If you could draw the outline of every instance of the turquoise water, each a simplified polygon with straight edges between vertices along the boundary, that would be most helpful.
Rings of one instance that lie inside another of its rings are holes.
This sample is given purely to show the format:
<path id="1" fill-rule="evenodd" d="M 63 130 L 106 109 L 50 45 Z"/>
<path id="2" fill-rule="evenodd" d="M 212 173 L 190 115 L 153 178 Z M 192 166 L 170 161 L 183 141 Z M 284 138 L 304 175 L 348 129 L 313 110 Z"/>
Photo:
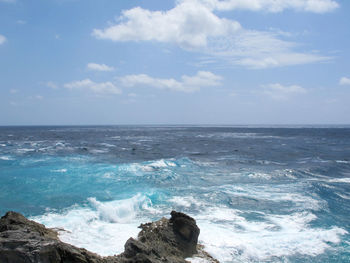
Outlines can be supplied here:
<path id="1" fill-rule="evenodd" d="M 201 230 L 200 241 L 212 255 L 222 262 L 350 262 L 350 128 L 270 128 L 222 127 L 165 127 L 107 126 L 103 127 L 0 127 L 0 214 L 10 210 L 18 211 L 47 226 L 61 228 L 60 237 L 63 241 L 82 247 L 103 255 L 111 255 L 122 252 L 125 241 L 131 236 L 137 236 L 139 224 L 165 216 L 173 209 L 187 213 L 195 218 Z"/>

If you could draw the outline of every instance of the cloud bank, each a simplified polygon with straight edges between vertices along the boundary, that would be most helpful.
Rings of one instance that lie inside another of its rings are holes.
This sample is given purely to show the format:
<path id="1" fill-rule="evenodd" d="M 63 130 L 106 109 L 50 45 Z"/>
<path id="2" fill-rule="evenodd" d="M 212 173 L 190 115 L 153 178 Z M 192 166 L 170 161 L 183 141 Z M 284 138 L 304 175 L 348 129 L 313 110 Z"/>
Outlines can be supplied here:
<path id="1" fill-rule="evenodd" d="M 263 91 L 263 93 L 269 96 L 274 99 L 279 100 L 284 100 L 289 98 L 292 96 L 300 94 L 304 94 L 308 91 L 307 90 L 298 85 L 295 85 L 285 86 L 279 83 L 272 83 L 274 84 L 262 85 Z"/>
<path id="2" fill-rule="evenodd" d="M 88 90 L 94 93 L 102 95 L 104 94 L 108 94 L 117 95 L 122 93 L 122 91 L 111 82 L 104 82 L 98 83 L 94 82 L 89 79 L 85 79 L 80 81 L 75 81 L 68 83 L 64 84 L 64 87 L 68 89 L 75 90 L 73 89 L 84 90 Z"/>
<path id="3" fill-rule="evenodd" d="M 206 87 L 219 86 L 221 83 L 222 77 L 207 71 L 199 71 L 196 75 L 192 76 L 183 75 L 180 80 L 176 80 L 172 78 L 168 79 L 157 78 L 151 77 L 146 74 L 129 75 L 119 78 L 123 86 L 130 87 L 145 86 L 152 87 L 160 89 L 176 91 L 184 92 L 189 93 L 199 91 L 201 87 Z"/>
<path id="4" fill-rule="evenodd" d="M 250 68 L 259 68 L 276 67 L 311 63 L 328 60 L 331 58 L 313 53 L 302 51 L 296 51 L 302 46 L 295 43 L 283 40 L 282 35 L 277 32 L 260 31 L 243 28 L 238 21 L 219 17 L 214 11 L 219 10 L 245 9 L 257 11 L 263 10 L 271 12 L 280 12 L 286 9 L 292 9 L 320 13 L 330 12 L 339 6 L 335 1 L 327 0 L 296 0 L 292 1 L 272 0 L 228 0 L 224 1 L 212 0 L 187 0 L 185 1 L 178 1 L 175 7 L 166 11 L 152 11 L 138 7 L 123 11 L 116 24 L 108 26 L 103 29 L 94 29 L 92 35 L 98 39 L 111 40 L 116 42 L 137 41 L 149 41 L 172 44 L 176 45 L 188 51 L 203 53 L 225 63 L 243 66 Z"/>
<path id="5" fill-rule="evenodd" d="M 307 12 L 318 13 L 325 13 L 333 11 L 339 7 L 339 5 L 336 1 L 330 0 L 183 0 L 178 2 L 191 1 L 197 1 L 202 3 L 215 10 L 224 11 L 237 10 L 262 11 L 274 13 L 281 12 L 289 9 L 291 10 Z"/>
<path id="6" fill-rule="evenodd" d="M 209 9 L 204 5 L 198 4 L 191 1 L 186 1 L 181 3 L 174 8 L 165 12 L 161 11 L 151 11 L 137 7 L 129 10 L 123 11 L 121 18 L 120 16 L 121 23 L 102 29 L 93 29 L 93 36 L 99 39 L 107 39 L 115 41 L 154 41 L 177 44 L 182 47 L 187 48 L 196 48 L 203 47 L 207 45 L 208 38 L 221 36 L 231 34 L 242 28 L 238 22 L 219 18 Z"/>
<path id="7" fill-rule="evenodd" d="M 115 69 L 112 67 L 108 66 L 104 64 L 90 63 L 87 64 L 87 69 L 95 71 L 112 71 Z"/>

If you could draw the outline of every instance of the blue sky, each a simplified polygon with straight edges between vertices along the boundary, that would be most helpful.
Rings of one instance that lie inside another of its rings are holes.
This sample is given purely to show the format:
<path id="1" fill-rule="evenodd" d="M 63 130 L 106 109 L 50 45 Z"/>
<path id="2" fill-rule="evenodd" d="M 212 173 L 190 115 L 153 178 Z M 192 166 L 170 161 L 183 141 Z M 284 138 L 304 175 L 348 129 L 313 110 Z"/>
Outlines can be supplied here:
<path id="1" fill-rule="evenodd" d="M 160 124 L 350 124 L 350 0 L 180 0 L 176 1 L 152 0 L 143 1 L 85 0 L 0 0 L 0 125 Z"/>

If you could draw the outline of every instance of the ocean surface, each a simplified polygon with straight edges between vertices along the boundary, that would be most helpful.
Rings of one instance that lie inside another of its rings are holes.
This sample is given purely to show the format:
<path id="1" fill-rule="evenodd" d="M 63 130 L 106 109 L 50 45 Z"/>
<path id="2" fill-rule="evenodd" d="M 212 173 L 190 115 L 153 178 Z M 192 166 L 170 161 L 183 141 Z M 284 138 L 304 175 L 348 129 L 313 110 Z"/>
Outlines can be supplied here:
<path id="1" fill-rule="evenodd" d="M 350 262 L 350 128 L 254 127 L 106 126 L 76 127 L 0 127 L 0 215 L 9 210 L 15 210 L 49 227 L 62 228 L 60 235 L 61 240 L 103 255 L 111 255 L 122 252 L 125 241 L 131 236 L 136 237 L 140 223 L 156 220 L 164 216 L 169 218 L 171 210 L 182 211 L 194 217 L 201 230 L 199 240 L 208 252 L 222 262 Z"/>

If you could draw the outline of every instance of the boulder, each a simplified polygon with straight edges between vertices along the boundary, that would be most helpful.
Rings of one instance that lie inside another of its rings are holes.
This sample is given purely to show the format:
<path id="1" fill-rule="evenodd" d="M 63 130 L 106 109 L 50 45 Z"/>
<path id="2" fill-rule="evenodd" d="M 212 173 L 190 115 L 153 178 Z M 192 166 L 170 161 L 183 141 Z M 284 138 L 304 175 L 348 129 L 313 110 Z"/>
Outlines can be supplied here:
<path id="1" fill-rule="evenodd" d="M 139 260 L 141 256 L 146 260 L 142 262 L 172 262 L 177 263 L 186 262 L 185 258 L 189 257 L 197 252 L 197 246 L 198 236 L 200 231 L 194 219 L 182 213 L 172 211 L 170 220 L 163 218 L 157 221 L 140 225 L 141 230 L 142 229 L 138 235 L 138 240 L 131 238 L 125 243 L 125 251 L 118 257 L 124 262 L 140 262 Z"/>

